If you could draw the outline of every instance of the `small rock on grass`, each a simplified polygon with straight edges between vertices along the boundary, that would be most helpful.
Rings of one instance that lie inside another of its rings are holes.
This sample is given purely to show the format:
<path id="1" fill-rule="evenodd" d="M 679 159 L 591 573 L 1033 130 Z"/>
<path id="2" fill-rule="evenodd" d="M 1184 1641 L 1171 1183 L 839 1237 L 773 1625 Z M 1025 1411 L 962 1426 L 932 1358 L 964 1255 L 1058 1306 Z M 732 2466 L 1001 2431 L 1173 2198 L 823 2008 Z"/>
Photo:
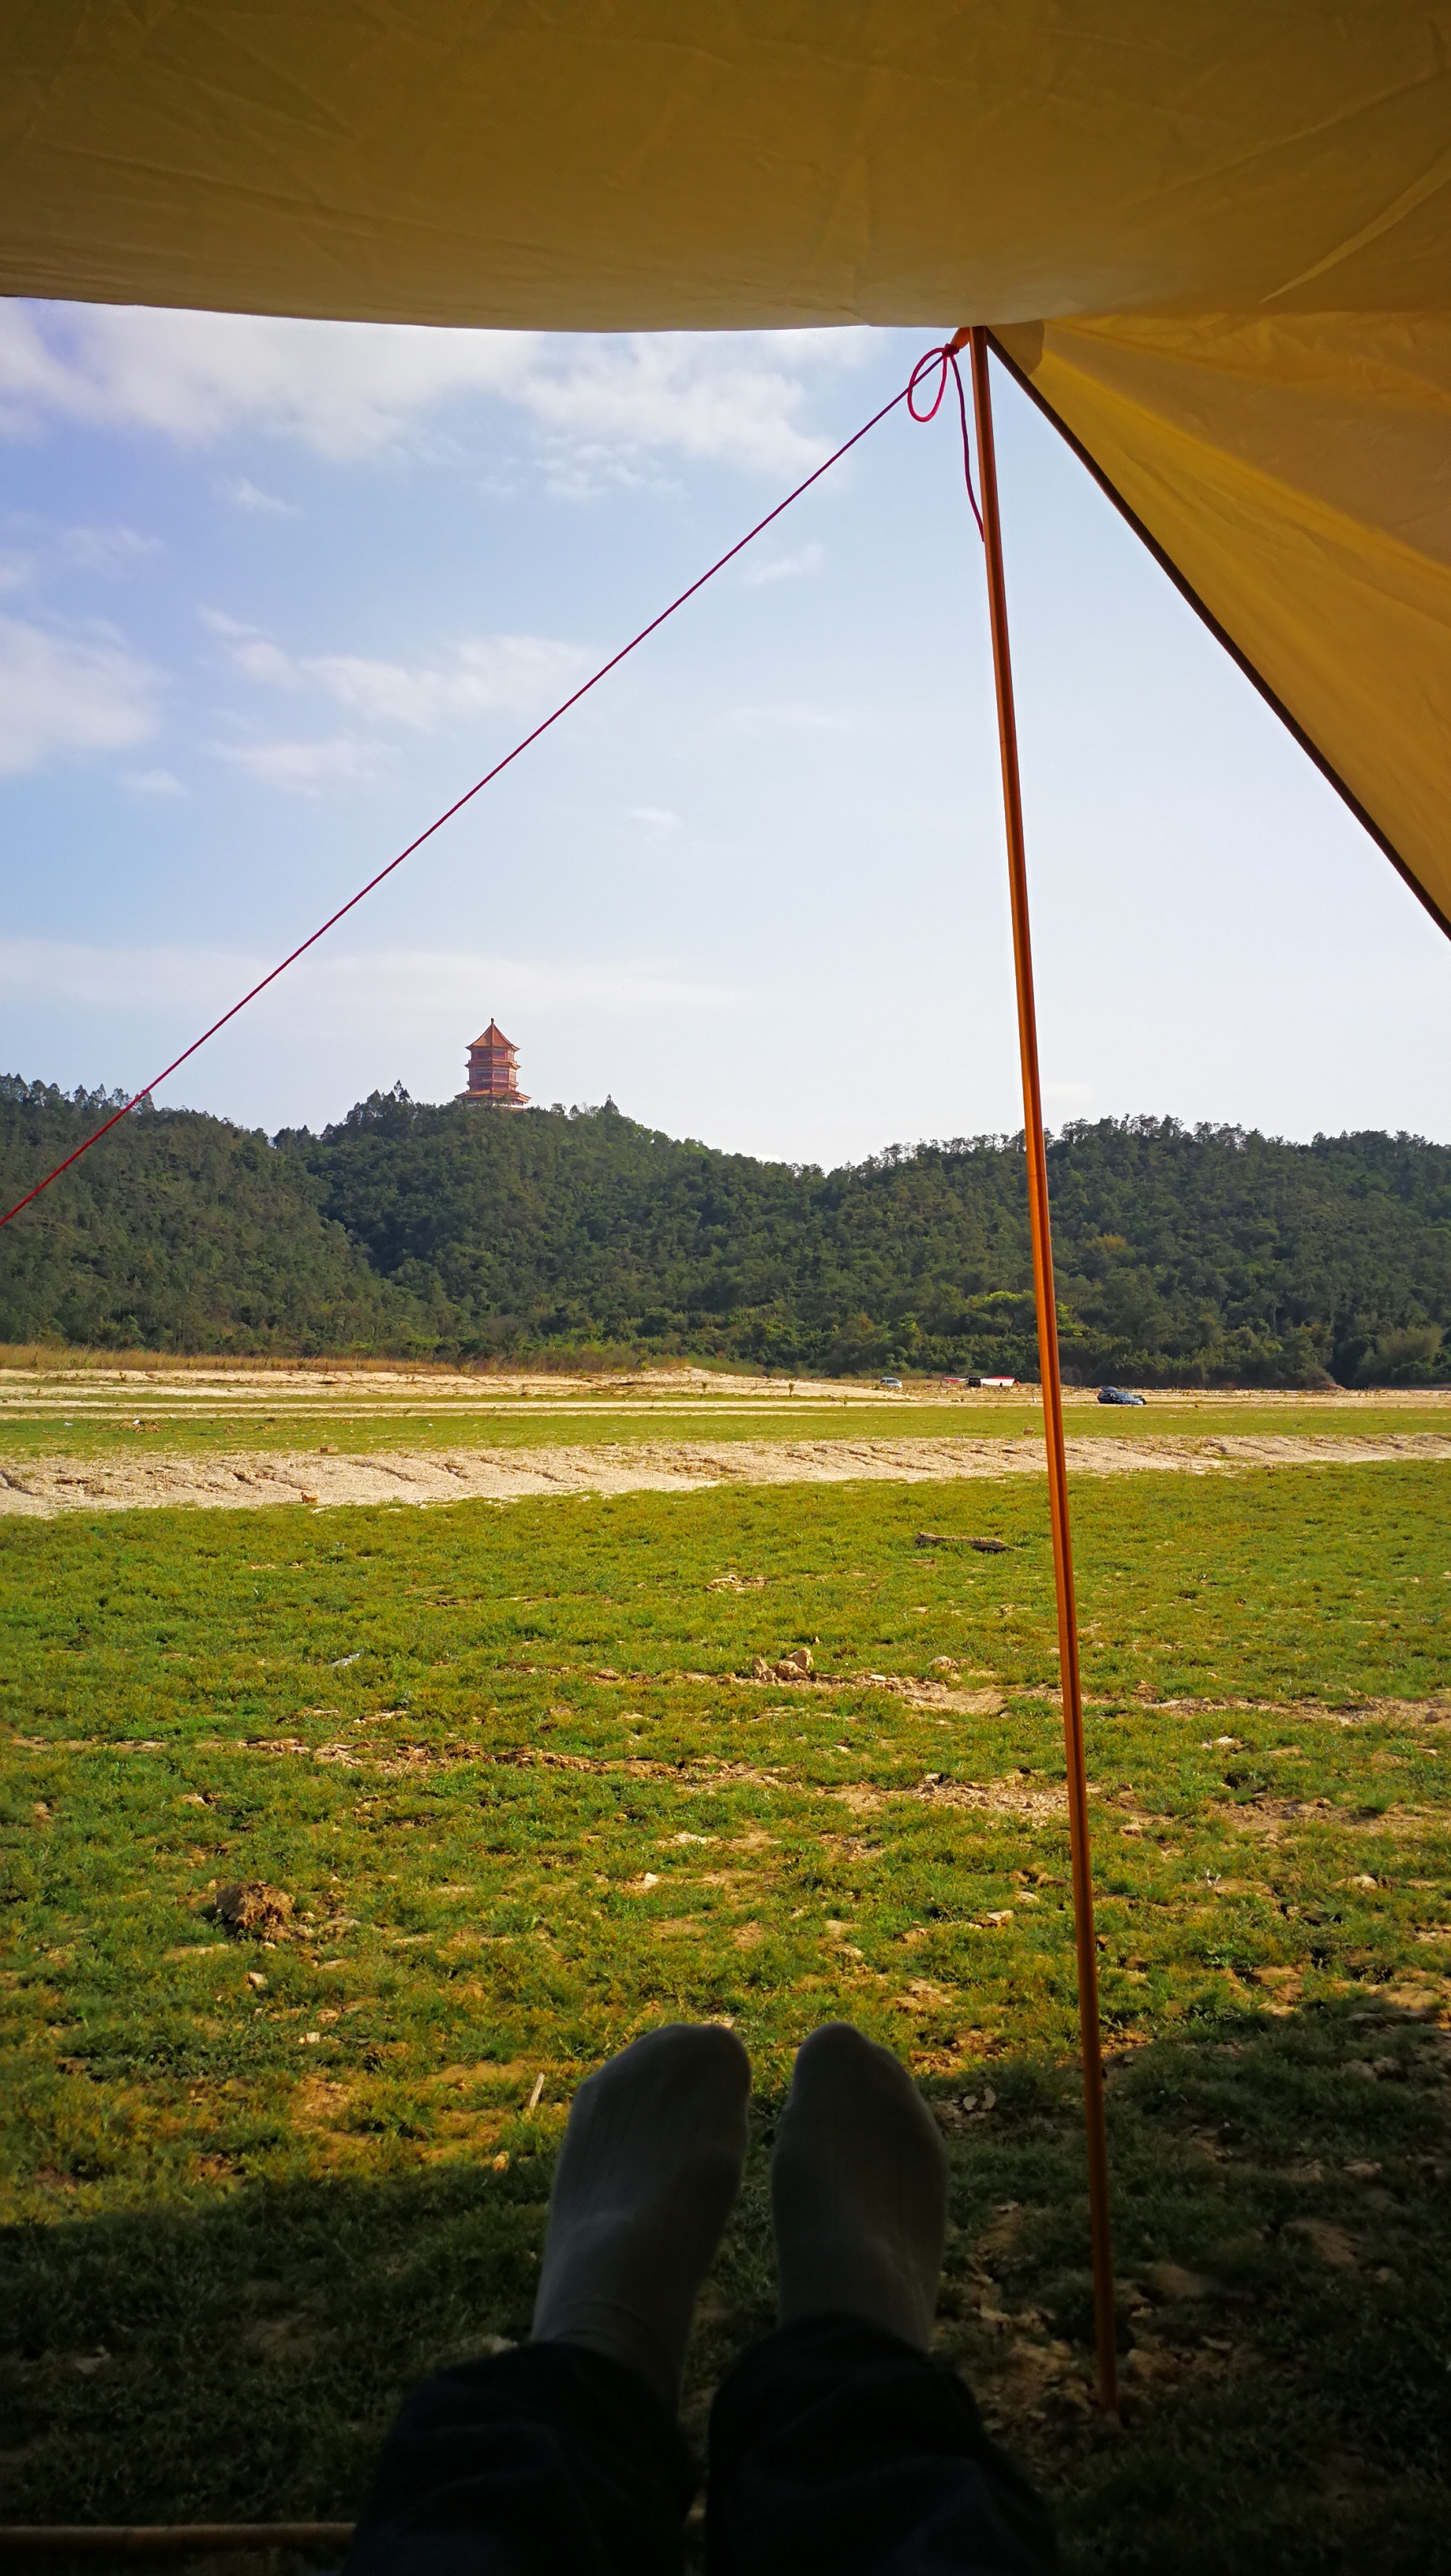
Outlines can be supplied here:
<path id="1" fill-rule="evenodd" d="M 1213 2292 L 1214 2285 L 1209 2279 L 1171 2261 L 1159 2261 L 1150 2266 L 1146 2276 L 1150 2286 L 1161 2298 L 1172 2301 L 1202 2300 Z"/>
<path id="2" fill-rule="evenodd" d="M 809 1677 L 813 1669 L 813 1658 L 809 1648 L 803 1646 L 791 1651 L 777 1661 L 771 1662 L 759 1655 L 752 1659 L 751 1678 L 758 1681 L 769 1680 L 784 1682 L 799 1681 Z"/>
<path id="3" fill-rule="evenodd" d="M 1284 2232 L 1305 2238 L 1325 2263 L 1334 2268 L 1353 2268 L 1356 2263 L 1356 2252 L 1353 2240 L 1346 2230 L 1332 2222 L 1313 2218 L 1300 2218 L 1289 2221 Z"/>

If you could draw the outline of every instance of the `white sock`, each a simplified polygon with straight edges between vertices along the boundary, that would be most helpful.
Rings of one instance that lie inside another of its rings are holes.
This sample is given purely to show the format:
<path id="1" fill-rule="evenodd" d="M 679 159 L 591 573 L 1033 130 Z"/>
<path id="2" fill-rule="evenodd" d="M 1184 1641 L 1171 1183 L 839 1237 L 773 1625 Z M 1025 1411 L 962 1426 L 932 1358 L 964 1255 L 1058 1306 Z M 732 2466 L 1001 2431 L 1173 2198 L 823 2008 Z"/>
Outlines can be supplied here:
<path id="1" fill-rule="evenodd" d="M 640 2371 L 672 2409 L 676 2405 L 694 2304 L 737 2192 L 744 2162 L 750 2069 L 745 2050 L 731 2032 L 717 2025 L 678 2026 L 647 2033 L 583 2083 L 572 2106 L 551 2197 L 532 2338 L 577 2342 Z"/>
<path id="2" fill-rule="evenodd" d="M 790 2094 L 778 2125 L 772 2163 L 772 2204 L 778 2256 L 781 2324 L 835 2310 L 863 2316 L 926 2350 L 930 2341 L 946 2231 L 946 2159 L 937 2128 L 922 2097 L 895 2056 L 840 2022 L 814 2032 L 797 2055 Z"/>

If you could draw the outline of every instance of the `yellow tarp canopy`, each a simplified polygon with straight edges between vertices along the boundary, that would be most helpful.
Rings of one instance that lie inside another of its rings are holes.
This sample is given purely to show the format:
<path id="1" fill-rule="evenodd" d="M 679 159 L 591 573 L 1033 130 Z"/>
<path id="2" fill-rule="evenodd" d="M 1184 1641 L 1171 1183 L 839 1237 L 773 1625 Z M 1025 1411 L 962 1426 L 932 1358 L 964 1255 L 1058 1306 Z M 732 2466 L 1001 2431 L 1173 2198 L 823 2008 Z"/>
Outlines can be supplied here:
<path id="1" fill-rule="evenodd" d="M 16 294 L 390 320 L 597 330 L 982 321 L 1286 713 L 1445 926 L 1451 906 L 1451 0 L 818 0 L 11 0 L 0 20 L 0 290 Z"/>

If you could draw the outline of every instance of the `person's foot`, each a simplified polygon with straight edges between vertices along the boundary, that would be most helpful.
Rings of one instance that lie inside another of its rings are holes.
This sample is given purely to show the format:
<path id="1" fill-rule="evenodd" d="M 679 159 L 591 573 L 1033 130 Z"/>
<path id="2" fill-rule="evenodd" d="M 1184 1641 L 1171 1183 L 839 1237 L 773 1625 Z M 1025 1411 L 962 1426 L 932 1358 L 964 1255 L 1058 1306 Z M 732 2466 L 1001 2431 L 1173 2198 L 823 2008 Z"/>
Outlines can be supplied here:
<path id="1" fill-rule="evenodd" d="M 797 2054 L 790 2094 L 777 2127 L 771 2172 L 773 2213 L 779 2268 L 779 2318 L 783 2326 L 814 2314 L 844 2312 L 862 2316 L 925 2349 L 930 2340 L 946 2230 L 946 2159 L 935 2121 L 898 2059 L 847 2024 L 837 2022 L 814 2032 Z"/>
<path id="2" fill-rule="evenodd" d="M 672 2410 L 678 2401 L 685 2349 L 696 2298 L 739 2187 L 746 2148 L 750 2061 L 734 2034 L 718 2025 L 678 2026 L 658 2030 L 640 2038 L 585 2081 L 575 2096 L 553 2183 L 532 2339 L 576 2342 L 639 2371 Z"/>

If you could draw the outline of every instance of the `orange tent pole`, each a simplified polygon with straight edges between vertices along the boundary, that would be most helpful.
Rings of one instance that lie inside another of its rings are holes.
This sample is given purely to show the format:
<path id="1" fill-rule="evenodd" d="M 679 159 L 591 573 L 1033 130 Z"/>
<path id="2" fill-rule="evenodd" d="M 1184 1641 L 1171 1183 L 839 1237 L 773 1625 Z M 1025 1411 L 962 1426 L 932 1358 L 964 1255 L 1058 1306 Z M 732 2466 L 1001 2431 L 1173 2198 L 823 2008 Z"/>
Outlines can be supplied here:
<path id="1" fill-rule="evenodd" d="M 1042 1110 L 1023 819 L 993 432 L 987 330 L 979 325 L 969 333 L 970 347 L 1004 799 L 1023 1092 L 1032 1249 L 1053 1547 L 1066 1756 L 1084 2096 L 1085 2100 L 1099 2398 L 1106 2410 L 1117 2406 L 1117 2370 L 1110 2209 L 1083 1718 L 1045 1141 Z"/>

